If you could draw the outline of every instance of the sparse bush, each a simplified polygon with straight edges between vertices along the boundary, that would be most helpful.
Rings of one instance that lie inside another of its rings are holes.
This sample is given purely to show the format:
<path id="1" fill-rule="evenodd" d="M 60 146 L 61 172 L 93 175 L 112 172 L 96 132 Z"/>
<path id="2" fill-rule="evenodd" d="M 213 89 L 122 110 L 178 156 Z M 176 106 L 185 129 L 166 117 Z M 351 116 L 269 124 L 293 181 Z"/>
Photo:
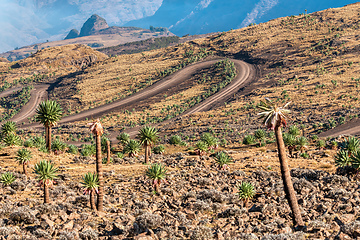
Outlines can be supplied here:
<path id="1" fill-rule="evenodd" d="M 145 231 L 147 229 L 155 229 L 161 226 L 162 224 L 162 217 L 156 214 L 153 214 L 146 212 L 140 215 L 136 218 L 136 222 L 139 226 L 141 230 L 141 231 Z"/>
<path id="2" fill-rule="evenodd" d="M 16 128 L 16 123 L 12 121 L 8 121 L 4 123 L 1 127 L 1 135 L 3 138 L 10 134 L 16 134 L 17 126 Z"/>
<path id="3" fill-rule="evenodd" d="M 204 240 L 213 239 L 213 237 L 214 237 L 212 232 L 213 232 L 211 228 L 204 226 L 197 226 L 192 230 L 190 232 L 190 239 L 193 240 Z"/>
<path id="4" fill-rule="evenodd" d="M 86 230 L 85 230 L 79 233 L 79 235 L 80 239 L 85 240 L 96 240 L 100 237 L 99 236 L 98 232 L 92 229 L 88 229 Z"/>
<path id="5" fill-rule="evenodd" d="M 41 148 L 42 146 L 46 146 L 46 142 L 45 138 L 44 138 L 40 136 L 36 136 L 32 138 L 32 140 L 34 144 L 35 147 L 37 148 Z"/>

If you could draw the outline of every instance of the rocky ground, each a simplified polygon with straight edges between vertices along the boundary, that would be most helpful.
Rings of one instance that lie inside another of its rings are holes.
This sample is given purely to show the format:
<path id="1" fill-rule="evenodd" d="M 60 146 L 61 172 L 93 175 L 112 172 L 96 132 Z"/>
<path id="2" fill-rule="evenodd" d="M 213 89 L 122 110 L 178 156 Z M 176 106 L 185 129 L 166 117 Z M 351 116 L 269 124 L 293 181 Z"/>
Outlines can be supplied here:
<path id="1" fill-rule="evenodd" d="M 46 205 L 42 203 L 42 193 L 36 180 L 32 178 L 27 179 L 23 174 L 17 174 L 17 180 L 8 187 L 3 187 L 0 199 L 0 239 L 150 239 L 356 239 L 360 239 L 360 190 L 358 178 L 345 170 L 337 171 L 336 175 L 321 170 L 299 169 L 292 169 L 291 174 L 306 227 L 302 229 L 294 229 L 290 214 L 290 209 L 285 198 L 281 178 L 277 172 L 259 170 L 246 173 L 239 170 L 218 171 L 212 157 L 201 157 L 180 153 L 166 156 L 153 155 L 152 162 L 163 162 L 169 170 L 168 183 L 163 183 L 161 195 L 154 195 L 150 181 L 143 175 L 130 177 L 111 171 L 105 172 L 105 213 L 99 213 L 92 211 L 89 206 L 89 196 L 83 194 L 80 182 L 62 170 L 56 184 L 50 192 L 53 203 Z M 246 207 L 238 198 L 236 184 L 243 181 L 250 182 L 255 186 L 256 194 Z M 122 159 L 114 158 L 114 164 L 130 166 L 143 161 L 142 157 L 138 159 L 128 158 Z M 74 162 L 93 162 L 89 158 L 75 157 Z"/>

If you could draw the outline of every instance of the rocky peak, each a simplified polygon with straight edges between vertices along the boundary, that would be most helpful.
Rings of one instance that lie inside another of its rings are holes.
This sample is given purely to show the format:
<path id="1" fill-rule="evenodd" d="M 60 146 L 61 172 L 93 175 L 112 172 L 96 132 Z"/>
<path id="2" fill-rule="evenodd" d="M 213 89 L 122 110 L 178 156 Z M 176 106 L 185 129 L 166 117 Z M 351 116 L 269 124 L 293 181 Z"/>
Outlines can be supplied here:
<path id="1" fill-rule="evenodd" d="M 80 34 L 78 30 L 76 29 L 72 29 L 65 38 L 65 40 L 68 39 L 73 39 L 79 37 Z"/>
<path id="2" fill-rule="evenodd" d="M 80 33 L 80 37 L 92 35 L 103 29 L 109 28 L 109 27 L 105 19 L 101 17 L 96 14 L 94 14 L 86 21 L 81 29 Z"/>

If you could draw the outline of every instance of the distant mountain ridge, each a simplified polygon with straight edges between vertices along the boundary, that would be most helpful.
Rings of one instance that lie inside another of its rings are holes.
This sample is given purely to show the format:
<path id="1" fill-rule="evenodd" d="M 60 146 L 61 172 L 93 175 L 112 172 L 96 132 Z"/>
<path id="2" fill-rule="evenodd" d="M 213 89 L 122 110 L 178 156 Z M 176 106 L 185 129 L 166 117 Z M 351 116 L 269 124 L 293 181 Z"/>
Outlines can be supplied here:
<path id="1" fill-rule="evenodd" d="M 54 41 L 62 39 L 73 29 L 79 30 L 88 17 L 95 13 L 107 20 L 109 26 L 134 26 L 148 29 L 150 25 L 157 27 L 167 27 L 170 31 L 179 36 L 187 34 L 202 34 L 240 28 L 250 24 L 264 22 L 275 18 L 303 13 L 307 9 L 308 13 L 334 7 L 341 7 L 348 4 L 357 2 L 357 0 L 340 0 L 336 1 L 320 0 L 315 1 L 311 0 L 296 1 L 280 0 L 189 0 L 98 0 L 0 0 L 0 53 L 27 45 L 47 41 Z M 73 31 L 69 37 L 76 37 L 76 31 Z"/>

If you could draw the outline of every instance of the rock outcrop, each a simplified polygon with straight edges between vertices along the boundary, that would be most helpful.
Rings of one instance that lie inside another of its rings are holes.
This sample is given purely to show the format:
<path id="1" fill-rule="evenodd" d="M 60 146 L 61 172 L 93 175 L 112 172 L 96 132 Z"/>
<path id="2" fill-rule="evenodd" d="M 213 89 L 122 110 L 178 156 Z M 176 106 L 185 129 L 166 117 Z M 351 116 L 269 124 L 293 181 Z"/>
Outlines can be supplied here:
<path id="1" fill-rule="evenodd" d="M 101 17 L 96 14 L 94 14 L 86 21 L 81 29 L 79 37 L 85 36 L 87 36 L 95 34 L 101 30 L 104 29 L 109 28 L 109 27 L 105 19 Z"/>
<path id="2" fill-rule="evenodd" d="M 67 39 L 73 39 L 79 37 L 80 34 L 78 30 L 76 29 L 72 29 L 64 39 L 66 40 Z"/>

